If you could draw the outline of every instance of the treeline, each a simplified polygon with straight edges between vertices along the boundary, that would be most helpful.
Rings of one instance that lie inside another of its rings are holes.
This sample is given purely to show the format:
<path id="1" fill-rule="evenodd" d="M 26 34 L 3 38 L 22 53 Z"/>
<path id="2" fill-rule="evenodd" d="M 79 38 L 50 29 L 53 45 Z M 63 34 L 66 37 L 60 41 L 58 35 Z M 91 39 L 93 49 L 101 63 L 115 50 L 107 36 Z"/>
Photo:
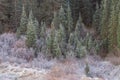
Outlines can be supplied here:
<path id="1" fill-rule="evenodd" d="M 114 51 L 114 49 L 119 49 L 120 45 L 119 47 L 120 43 L 119 44 L 120 38 L 119 40 L 120 36 L 119 32 L 120 24 L 120 19 L 119 21 L 120 14 L 119 9 L 120 11 L 120 0 L 115 0 L 117 1 L 111 0 L 103 0 L 100 7 L 101 8 L 97 7 L 97 9 L 95 13 L 94 18 L 93 25 L 96 26 L 96 30 L 98 34 L 103 42 L 103 46 L 102 47 L 105 51 L 105 52 L 109 53 L 108 52 Z"/>
<path id="2" fill-rule="evenodd" d="M 111 0 L 102 0 L 100 3 L 100 0 L 48 0 L 19 0 L 15 0 L 11 1 L 7 0 L 1 0 L 0 7 L 1 12 L 0 15 L 0 27 L 1 33 L 4 31 L 13 31 L 17 33 L 17 36 L 19 39 L 21 35 L 25 35 L 27 39 L 26 42 L 26 46 L 27 44 L 28 48 L 32 47 L 37 51 L 48 51 L 45 53 L 50 53 L 55 55 L 52 56 L 57 56 L 60 54 L 65 55 L 68 53 L 72 53 L 76 56 L 79 57 L 83 54 L 80 53 L 93 53 L 102 52 L 108 53 L 112 51 L 117 48 L 118 50 L 120 46 L 120 31 L 119 33 L 120 27 L 120 21 L 119 23 L 120 14 L 119 9 L 120 11 L 120 0 L 115 0 L 117 1 Z M 84 29 L 86 26 L 88 29 L 92 29 L 91 28 L 95 30 L 94 34 L 89 33 L 89 31 L 85 31 Z M 39 43 L 39 47 L 35 45 L 38 39 L 42 43 Z"/>
<path id="3" fill-rule="evenodd" d="M 20 25 L 20 19 L 22 11 L 22 6 L 24 5 L 26 7 L 25 10 L 27 14 L 28 17 L 29 10 L 32 9 L 33 11 L 33 15 L 37 18 L 39 22 L 44 21 L 48 24 L 46 25 L 50 25 L 51 22 L 53 17 L 54 11 L 58 11 L 60 9 L 61 3 L 65 9 L 66 7 L 66 5 L 65 5 L 68 1 L 70 2 L 70 6 L 72 10 L 72 15 L 74 23 L 74 27 L 76 23 L 79 15 L 79 13 L 80 11 L 83 18 L 83 21 L 88 27 L 91 26 L 93 13 L 95 12 L 95 8 L 96 2 L 100 3 L 99 1 L 101 0 L 0 0 L 0 23 L 1 27 L 0 32 L 7 31 L 13 31 L 15 32 Z"/>
<path id="4" fill-rule="evenodd" d="M 98 41 L 94 39 L 93 40 L 92 34 L 88 33 L 90 32 L 85 31 L 85 26 L 82 19 L 81 14 L 82 13 L 79 13 L 79 17 L 74 27 L 74 21 L 72 15 L 72 10 L 70 4 L 69 0 L 68 2 L 65 2 L 64 5 L 61 5 L 59 10 L 58 11 L 54 11 L 54 15 L 52 20 L 50 24 L 50 28 L 48 28 L 46 22 L 42 20 L 40 25 L 39 22 L 33 14 L 32 8 L 29 12 L 29 17 L 27 17 L 25 9 L 25 5 L 24 7 L 23 5 L 22 12 L 20 23 L 20 27 L 18 28 L 17 29 L 17 35 L 18 39 L 21 39 L 21 36 L 26 36 L 26 42 L 25 42 L 27 47 L 30 48 L 34 48 L 35 52 L 35 56 L 37 56 L 39 52 L 41 52 L 48 55 L 50 57 L 58 57 L 58 58 L 62 56 L 65 57 L 69 55 L 70 56 L 79 57 L 79 58 L 84 56 L 87 54 L 93 53 L 97 53 L 99 50 L 100 45 L 98 45 Z M 94 52 L 91 51 L 93 50 Z M 64 7 L 65 6 L 67 7 Z"/>

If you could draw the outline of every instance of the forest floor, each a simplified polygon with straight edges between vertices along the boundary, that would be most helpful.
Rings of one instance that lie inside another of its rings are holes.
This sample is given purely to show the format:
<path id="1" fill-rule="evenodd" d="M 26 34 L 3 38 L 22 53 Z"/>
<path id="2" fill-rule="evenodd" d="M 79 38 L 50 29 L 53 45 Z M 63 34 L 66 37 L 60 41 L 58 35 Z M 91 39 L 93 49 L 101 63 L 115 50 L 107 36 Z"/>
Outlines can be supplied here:
<path id="1" fill-rule="evenodd" d="M 120 67 L 118 64 L 117 66 L 113 65 L 110 61 L 107 61 L 102 59 L 98 56 L 92 55 L 91 57 L 90 54 L 87 58 L 89 67 L 89 71 L 87 75 L 86 75 L 85 71 L 86 63 L 86 58 L 78 59 L 72 57 L 70 58 L 60 60 L 54 59 L 48 60 L 41 55 L 38 56 L 38 57 L 28 61 L 29 60 L 24 59 L 23 55 L 24 56 L 28 56 L 27 55 L 23 53 L 27 53 L 28 54 L 24 47 L 21 47 L 20 45 L 24 46 L 22 44 L 19 40 L 19 43 L 18 42 L 14 35 L 15 34 L 10 34 L 4 33 L 6 34 L 0 35 L 0 80 L 119 80 L 120 78 Z M 19 46 L 18 45 L 16 44 L 19 44 Z M 17 56 L 18 55 L 20 56 Z"/>

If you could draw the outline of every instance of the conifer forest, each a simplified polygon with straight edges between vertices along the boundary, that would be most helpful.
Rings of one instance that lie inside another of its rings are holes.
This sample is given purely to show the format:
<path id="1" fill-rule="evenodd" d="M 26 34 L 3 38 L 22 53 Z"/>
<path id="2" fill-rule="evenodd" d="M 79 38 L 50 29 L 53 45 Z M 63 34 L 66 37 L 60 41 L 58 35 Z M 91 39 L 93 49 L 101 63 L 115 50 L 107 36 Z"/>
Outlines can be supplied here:
<path id="1" fill-rule="evenodd" d="M 120 0 L 0 0 L 0 80 L 120 80 Z"/>

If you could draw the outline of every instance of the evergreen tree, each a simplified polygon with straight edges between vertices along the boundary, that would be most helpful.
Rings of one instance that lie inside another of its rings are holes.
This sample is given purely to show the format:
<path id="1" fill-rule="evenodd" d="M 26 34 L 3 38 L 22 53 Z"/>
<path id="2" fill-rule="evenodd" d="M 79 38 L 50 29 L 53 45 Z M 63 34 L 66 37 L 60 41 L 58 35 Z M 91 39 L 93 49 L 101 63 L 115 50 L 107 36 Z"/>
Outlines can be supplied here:
<path id="1" fill-rule="evenodd" d="M 56 30 L 55 35 L 53 45 L 53 54 L 52 52 L 53 56 L 54 57 L 58 57 L 62 54 L 60 46 L 60 43 L 58 43 L 59 37 L 58 39 L 59 35 L 59 32 L 58 34 Z"/>
<path id="2" fill-rule="evenodd" d="M 64 27 L 60 22 L 59 27 L 59 28 L 57 32 L 57 36 L 59 45 L 61 49 L 61 51 L 64 57 L 65 57 L 66 51 L 66 41 L 65 28 Z"/>
<path id="3" fill-rule="evenodd" d="M 41 28 L 40 37 L 45 39 L 46 35 L 46 23 L 45 22 L 41 22 Z"/>
<path id="4" fill-rule="evenodd" d="M 109 25 L 108 24 L 109 30 L 108 28 L 109 32 L 108 37 L 109 43 L 108 48 L 109 46 L 109 50 L 110 52 L 112 48 L 113 50 L 116 45 L 117 47 L 117 28 L 119 24 L 118 23 L 119 18 L 118 20 L 119 15 L 118 17 L 119 11 L 119 7 L 118 9 L 116 3 L 117 5 L 118 1 L 115 1 L 111 0 L 111 11 L 109 12 L 111 12 L 110 16 Z"/>
<path id="5" fill-rule="evenodd" d="M 102 49 L 106 52 L 108 52 L 108 44 L 109 46 L 108 40 L 108 36 L 109 32 L 108 34 L 109 30 L 109 27 L 108 27 L 110 19 L 110 15 L 111 9 L 110 4 L 111 6 L 111 1 L 106 0 L 102 0 L 102 2 L 100 10 L 101 13 L 100 18 L 100 28 L 101 26 L 100 30 L 100 34 L 101 38 L 103 41 Z"/>
<path id="6" fill-rule="evenodd" d="M 66 39 L 66 43 L 68 43 L 69 36 L 68 31 L 67 19 L 66 14 L 63 7 L 61 6 L 60 10 L 59 11 L 59 15 L 60 23 L 64 26 L 65 30 L 66 34 L 65 32 Z"/>
<path id="7" fill-rule="evenodd" d="M 68 30 L 68 34 L 69 34 L 74 30 L 73 23 L 72 13 L 69 2 L 67 8 L 67 22 Z"/>
<path id="8" fill-rule="evenodd" d="M 120 11 L 118 14 L 118 21 L 117 34 L 117 42 L 119 49 L 120 47 Z M 119 2 L 117 6 L 118 8 L 120 6 Z"/>
<path id="9" fill-rule="evenodd" d="M 93 42 L 92 37 L 88 32 L 84 40 L 84 46 L 86 46 L 87 51 L 91 52 L 89 51 L 91 50 L 93 46 Z"/>
<path id="10" fill-rule="evenodd" d="M 76 53 L 76 57 L 80 58 L 85 56 L 87 53 L 87 51 L 86 46 L 83 46 L 81 41 L 77 40 L 77 43 L 75 51 Z"/>
<path id="11" fill-rule="evenodd" d="M 93 16 L 92 28 L 93 27 L 94 27 L 96 31 L 96 34 L 99 35 L 100 33 L 100 18 L 101 14 L 100 9 L 98 3 L 96 3 L 96 10 Z"/>
<path id="12" fill-rule="evenodd" d="M 63 7 L 61 6 L 60 10 L 59 11 L 59 18 L 62 25 L 63 23 L 63 25 L 67 30 L 67 21 L 66 14 Z"/>
<path id="13" fill-rule="evenodd" d="M 59 20 L 58 13 L 56 12 L 54 12 L 54 16 L 53 21 L 55 28 L 58 29 L 59 27 L 60 21 Z"/>
<path id="14" fill-rule="evenodd" d="M 76 37 L 75 32 L 71 33 L 70 34 L 69 41 L 68 42 L 69 46 L 74 46 L 75 48 L 75 39 L 77 36 Z"/>
<path id="15" fill-rule="evenodd" d="M 109 50 L 113 48 L 114 45 L 113 43 L 114 42 L 114 36 L 113 36 L 114 34 L 113 34 L 114 27 L 116 27 L 116 26 L 114 26 L 114 23 L 113 23 L 115 19 L 115 6 L 113 2 L 112 3 L 113 4 L 111 8 L 111 13 L 110 14 L 109 28 L 108 31 L 109 31 L 109 34 L 108 34 L 108 41 L 109 41 L 109 45 L 108 45 Z M 114 26 L 114 27 L 113 27 Z"/>
<path id="16" fill-rule="evenodd" d="M 35 18 L 34 23 L 33 23 L 36 28 L 36 35 L 39 40 L 40 37 L 40 31 L 41 31 L 38 20 Z"/>
<path id="17" fill-rule="evenodd" d="M 17 30 L 17 36 L 20 37 L 20 35 L 25 35 L 27 27 L 27 19 L 28 21 L 26 13 L 24 6 L 23 6 L 21 18 L 20 22 L 20 26 Z"/>
<path id="18" fill-rule="evenodd" d="M 53 47 L 55 36 L 55 30 L 56 29 L 52 28 L 50 33 L 47 37 L 46 47 L 47 49 L 47 53 L 52 54 L 53 52 Z"/>
<path id="19" fill-rule="evenodd" d="M 27 36 L 26 34 L 27 41 L 26 39 L 26 44 L 28 48 L 33 47 L 35 47 L 36 37 L 36 27 L 34 23 L 32 12 L 32 10 L 29 15 L 29 20 L 27 26 Z"/>
<path id="20" fill-rule="evenodd" d="M 79 17 L 77 21 L 75 29 L 75 33 L 79 40 L 83 38 L 82 37 L 81 31 L 84 35 L 83 25 L 81 15 L 79 12 Z"/>

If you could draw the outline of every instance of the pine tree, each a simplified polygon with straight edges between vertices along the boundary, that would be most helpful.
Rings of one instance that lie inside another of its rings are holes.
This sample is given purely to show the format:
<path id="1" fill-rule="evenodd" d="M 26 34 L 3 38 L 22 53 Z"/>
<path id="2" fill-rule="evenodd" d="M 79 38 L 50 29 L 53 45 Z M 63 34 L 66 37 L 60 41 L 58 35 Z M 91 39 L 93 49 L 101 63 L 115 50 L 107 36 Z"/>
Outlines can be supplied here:
<path id="1" fill-rule="evenodd" d="M 57 36 L 59 45 L 61 49 L 61 51 L 64 57 L 65 57 L 66 51 L 66 41 L 65 28 L 64 27 L 60 22 L 59 27 L 59 28 L 57 32 Z"/>
<path id="2" fill-rule="evenodd" d="M 77 40 L 77 43 L 75 51 L 76 53 L 76 57 L 80 58 L 85 56 L 87 53 L 87 51 L 86 46 L 83 46 L 81 41 L 79 40 Z"/>
<path id="3" fill-rule="evenodd" d="M 84 40 L 84 46 L 86 46 L 87 51 L 90 52 L 90 50 L 91 50 L 93 46 L 93 42 L 92 37 L 90 34 L 91 33 L 87 33 L 87 34 Z"/>
<path id="4" fill-rule="evenodd" d="M 120 11 L 118 14 L 118 21 L 117 34 L 117 40 L 118 48 L 120 48 Z M 117 5 L 120 6 L 120 4 Z"/>
<path id="5" fill-rule="evenodd" d="M 113 36 L 114 34 L 113 34 L 114 27 L 116 27 L 116 26 L 114 26 L 114 23 L 113 23 L 115 19 L 115 6 L 114 3 L 112 2 L 113 5 L 112 6 L 111 8 L 112 8 L 111 14 L 110 14 L 110 21 L 109 22 L 111 22 L 109 23 L 109 29 L 108 30 L 109 30 L 109 34 L 108 34 L 108 41 L 109 41 L 109 45 L 108 45 L 109 50 L 112 49 L 114 45 L 113 42 L 114 42 L 114 36 Z M 113 27 L 114 26 L 114 27 Z"/>
<path id="6" fill-rule="evenodd" d="M 70 34 L 70 35 L 68 43 L 70 46 L 74 46 L 75 48 L 75 39 L 77 36 L 76 37 L 75 32 L 71 33 Z"/>
<path id="7" fill-rule="evenodd" d="M 69 34 L 74 30 L 73 23 L 72 13 L 69 2 L 67 8 L 67 22 L 68 30 L 68 34 Z"/>
<path id="8" fill-rule="evenodd" d="M 108 37 L 109 43 L 108 48 L 109 46 L 109 50 L 110 52 L 112 48 L 113 50 L 116 45 L 117 47 L 117 28 L 119 24 L 118 23 L 119 18 L 118 20 L 119 9 L 116 4 L 119 2 L 117 1 L 115 1 L 111 0 L 111 9 L 110 13 L 111 11 L 109 24 L 108 26 L 110 28 L 108 29 L 109 31 Z"/>
<path id="9" fill-rule="evenodd" d="M 67 28 L 67 21 L 66 14 L 63 7 L 61 5 L 61 7 L 59 11 L 59 17 L 61 24 L 63 24 L 64 27 Z"/>
<path id="10" fill-rule="evenodd" d="M 41 24 L 40 36 L 39 34 L 40 38 L 40 42 L 41 40 L 40 44 L 41 46 L 41 50 L 45 50 L 46 45 L 45 47 L 46 43 L 46 35 L 47 37 L 46 32 L 46 23 L 42 21 Z"/>
<path id="11" fill-rule="evenodd" d="M 82 38 L 81 32 L 84 33 L 83 28 L 82 29 L 83 25 L 81 15 L 79 12 L 79 17 L 77 21 L 75 29 L 75 33 L 79 40 Z"/>
<path id="12" fill-rule="evenodd" d="M 36 27 L 34 23 L 32 12 L 32 10 L 29 15 L 29 20 L 27 26 L 27 36 L 26 34 L 27 41 L 26 39 L 26 44 L 28 48 L 33 47 L 35 47 L 36 37 Z"/>
<path id="13" fill-rule="evenodd" d="M 60 43 L 58 43 L 59 37 L 58 39 L 59 33 L 58 34 L 56 30 L 55 35 L 53 45 L 53 54 L 52 52 L 54 58 L 55 57 L 59 57 L 62 53 L 60 46 Z"/>
<path id="14" fill-rule="evenodd" d="M 36 35 L 39 40 L 40 37 L 40 31 L 41 31 L 39 23 L 37 19 L 35 18 L 34 22 L 33 23 L 36 28 Z"/>
<path id="15" fill-rule="evenodd" d="M 81 30 L 83 26 L 82 27 L 82 22 L 81 15 L 79 13 L 79 18 L 76 25 L 75 30 L 74 32 L 70 33 L 69 41 L 68 42 L 69 46 L 71 46 L 74 52 L 75 51 L 76 53 L 76 49 L 80 41 L 81 45 L 82 43 Z M 83 32 L 83 31 L 82 30 L 82 32 Z"/>
<path id="16" fill-rule="evenodd" d="M 21 35 L 25 35 L 25 34 L 27 27 L 27 19 L 28 21 L 26 13 L 24 6 L 23 6 L 21 18 L 20 22 L 20 26 L 17 30 L 17 36 L 19 37 Z"/>
<path id="17" fill-rule="evenodd" d="M 45 22 L 41 22 L 41 28 L 40 37 L 45 39 L 46 35 L 46 23 Z"/>
<path id="18" fill-rule="evenodd" d="M 109 30 L 109 27 L 108 27 L 110 19 L 110 15 L 111 9 L 110 4 L 111 6 L 111 0 L 110 1 L 106 0 L 102 0 L 102 2 L 100 10 L 101 13 L 100 18 L 100 28 L 101 26 L 100 31 L 100 36 L 103 41 L 103 43 L 102 47 L 105 52 L 108 52 L 108 48 L 109 44 L 108 40 L 108 36 L 109 32 L 108 34 Z"/>
<path id="19" fill-rule="evenodd" d="M 47 36 L 46 47 L 47 48 L 46 53 L 52 54 L 53 52 L 53 47 L 55 36 L 55 30 L 52 26 L 50 34 Z"/>
<path id="20" fill-rule="evenodd" d="M 67 19 L 66 14 L 63 7 L 61 6 L 60 10 L 59 11 L 59 15 L 60 23 L 64 26 L 65 30 L 66 34 L 65 32 L 66 39 L 66 43 L 68 43 L 69 36 L 68 31 Z"/>
<path id="21" fill-rule="evenodd" d="M 56 12 L 54 12 L 54 16 L 53 21 L 55 28 L 58 29 L 59 27 L 60 21 L 59 20 L 58 13 Z"/>
<path id="22" fill-rule="evenodd" d="M 93 16 L 92 28 L 93 27 L 94 27 L 96 31 L 96 34 L 99 35 L 100 35 L 100 18 L 101 14 L 100 9 L 98 3 L 96 3 L 96 10 Z"/>

